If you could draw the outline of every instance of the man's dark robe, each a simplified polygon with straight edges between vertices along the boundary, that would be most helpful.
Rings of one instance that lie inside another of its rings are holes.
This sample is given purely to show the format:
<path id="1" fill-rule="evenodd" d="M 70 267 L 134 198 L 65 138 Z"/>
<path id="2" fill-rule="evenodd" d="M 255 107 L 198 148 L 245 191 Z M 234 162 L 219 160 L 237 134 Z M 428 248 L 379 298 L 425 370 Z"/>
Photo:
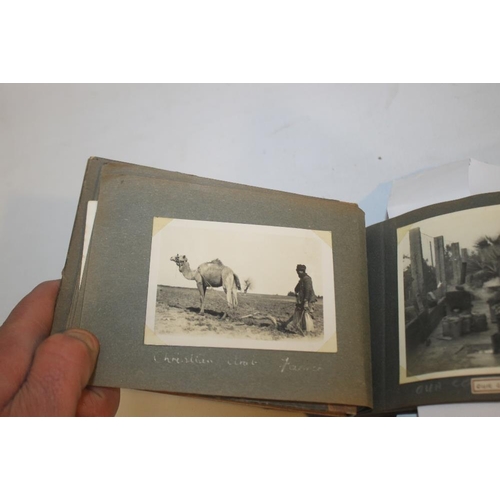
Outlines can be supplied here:
<path id="1" fill-rule="evenodd" d="M 305 302 L 312 303 L 316 302 L 317 298 L 314 292 L 311 276 L 305 274 L 299 281 L 295 288 L 295 292 L 297 295 L 297 303 L 303 307 Z"/>

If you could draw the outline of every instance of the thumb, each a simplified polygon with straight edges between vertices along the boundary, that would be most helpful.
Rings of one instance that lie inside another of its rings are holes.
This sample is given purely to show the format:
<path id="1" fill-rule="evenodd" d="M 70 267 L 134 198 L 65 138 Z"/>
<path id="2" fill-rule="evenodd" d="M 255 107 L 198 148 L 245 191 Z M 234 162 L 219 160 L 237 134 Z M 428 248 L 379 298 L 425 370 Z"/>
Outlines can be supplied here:
<path id="1" fill-rule="evenodd" d="M 84 330 L 72 329 L 60 334 L 52 335 L 40 344 L 36 351 L 30 371 L 24 384 L 13 402 L 13 407 L 19 405 L 24 414 L 51 416 L 75 416 L 79 400 L 94 370 L 99 350 L 99 342 L 93 334 Z"/>

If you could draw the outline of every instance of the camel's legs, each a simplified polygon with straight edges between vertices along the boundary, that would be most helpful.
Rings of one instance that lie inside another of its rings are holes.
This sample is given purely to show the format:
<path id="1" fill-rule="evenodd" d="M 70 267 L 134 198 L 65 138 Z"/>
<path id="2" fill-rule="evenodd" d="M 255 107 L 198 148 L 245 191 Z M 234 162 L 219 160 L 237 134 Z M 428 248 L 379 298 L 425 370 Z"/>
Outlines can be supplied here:
<path id="1" fill-rule="evenodd" d="M 226 293 L 226 298 L 228 307 L 228 311 L 224 314 L 222 318 L 224 319 L 233 312 L 236 307 L 238 303 L 237 296 L 237 288 L 234 281 L 234 277 L 232 275 L 227 277 L 224 283 L 223 288 L 225 295 Z"/>
<path id="2" fill-rule="evenodd" d="M 226 277 L 223 287 L 226 296 L 228 307 L 230 310 L 235 308 L 238 304 L 237 297 L 237 289 L 234 280 L 234 276 L 231 274 Z"/>
<path id="3" fill-rule="evenodd" d="M 225 319 L 229 317 L 234 308 L 234 306 L 232 300 L 232 296 L 231 285 L 226 283 L 223 287 L 223 290 L 226 295 L 227 305 L 228 305 L 227 310 L 228 311 L 224 312 L 221 319 Z"/>
<path id="4" fill-rule="evenodd" d="M 224 291 L 226 295 L 226 297 L 228 308 L 230 311 L 232 308 L 231 292 L 231 288 L 224 287 Z"/>
<path id="5" fill-rule="evenodd" d="M 200 295 L 200 314 L 204 316 L 204 305 L 206 294 L 206 285 L 204 281 L 203 280 L 201 281 L 197 281 L 197 285 Z"/>
<path id="6" fill-rule="evenodd" d="M 233 285 L 231 292 L 232 298 L 232 305 L 234 309 L 238 304 L 237 292 L 237 288 L 236 285 Z"/>

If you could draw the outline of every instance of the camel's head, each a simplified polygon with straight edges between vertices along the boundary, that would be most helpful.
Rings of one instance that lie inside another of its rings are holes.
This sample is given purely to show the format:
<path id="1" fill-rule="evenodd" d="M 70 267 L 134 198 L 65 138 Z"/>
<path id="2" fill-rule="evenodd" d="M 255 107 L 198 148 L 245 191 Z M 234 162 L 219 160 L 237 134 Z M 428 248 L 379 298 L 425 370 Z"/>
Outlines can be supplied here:
<path id="1" fill-rule="evenodd" d="M 178 253 L 175 257 L 171 257 L 170 260 L 175 262 L 177 266 L 181 269 L 183 265 L 187 262 L 187 258 L 185 255 L 181 256 Z"/>

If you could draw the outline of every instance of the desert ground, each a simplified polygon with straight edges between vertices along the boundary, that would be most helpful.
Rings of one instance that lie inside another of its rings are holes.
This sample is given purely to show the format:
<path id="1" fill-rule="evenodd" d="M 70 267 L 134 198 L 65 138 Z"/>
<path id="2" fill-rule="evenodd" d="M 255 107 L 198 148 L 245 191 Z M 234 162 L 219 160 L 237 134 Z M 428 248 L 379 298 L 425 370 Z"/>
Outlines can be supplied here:
<path id="1" fill-rule="evenodd" d="M 161 334 L 176 334 L 180 333 L 202 335 L 218 338 L 245 339 L 278 341 L 291 339 L 308 341 L 323 337 L 323 302 L 321 298 L 315 303 L 314 318 L 315 332 L 305 335 L 284 329 L 282 323 L 288 320 L 295 310 L 295 298 L 287 296 L 238 293 L 238 306 L 233 313 L 223 320 L 222 315 L 228 310 L 225 296 L 222 290 L 208 289 L 205 301 L 205 315 L 199 315 L 200 306 L 199 293 L 197 289 L 164 286 L 159 285 L 157 291 L 157 297 L 155 319 L 155 332 Z M 277 328 L 267 316 L 273 317 L 278 323 Z"/>

